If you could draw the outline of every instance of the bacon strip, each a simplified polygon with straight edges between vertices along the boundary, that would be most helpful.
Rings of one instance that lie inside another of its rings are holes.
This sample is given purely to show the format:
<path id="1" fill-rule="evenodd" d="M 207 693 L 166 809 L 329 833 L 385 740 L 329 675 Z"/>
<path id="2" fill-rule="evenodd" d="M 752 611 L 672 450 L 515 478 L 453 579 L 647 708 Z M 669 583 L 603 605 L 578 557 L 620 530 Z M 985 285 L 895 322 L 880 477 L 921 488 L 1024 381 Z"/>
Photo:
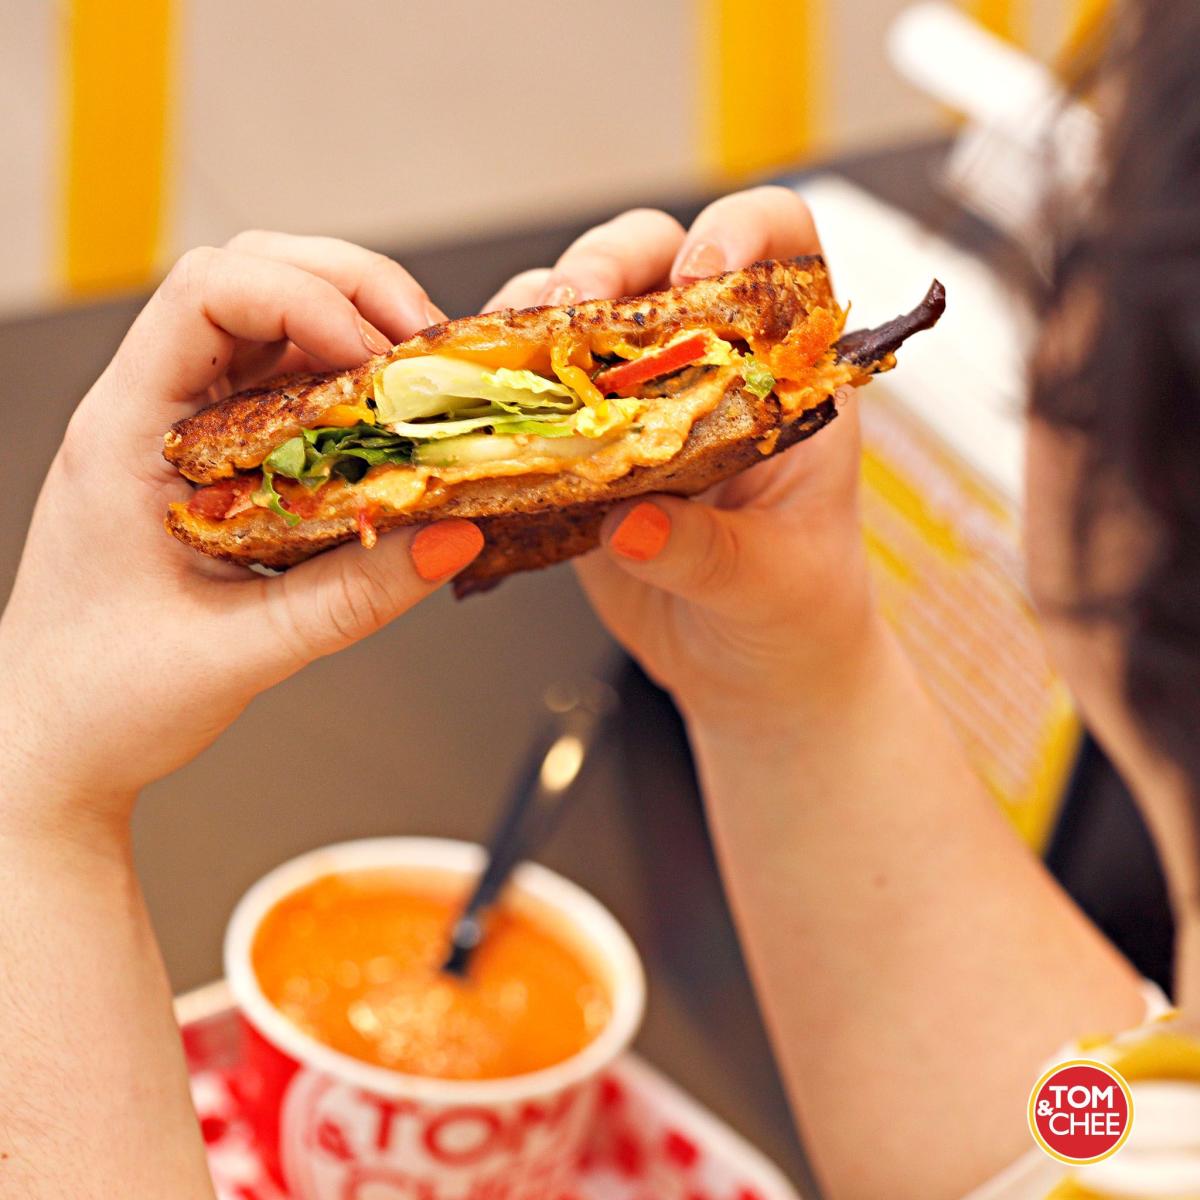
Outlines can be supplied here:
<path id="1" fill-rule="evenodd" d="M 906 339 L 916 332 L 932 328 L 941 317 L 946 307 L 945 288 L 936 278 L 921 303 L 909 312 L 872 329 L 857 330 L 840 338 L 835 346 L 840 359 L 864 367 L 881 360 L 894 353 Z"/>
<path id="2" fill-rule="evenodd" d="M 257 473 L 247 475 L 239 475 L 197 490 L 190 499 L 187 506 L 190 513 L 212 520 L 223 520 L 254 507 L 251 497 L 261 484 L 261 476 Z"/>

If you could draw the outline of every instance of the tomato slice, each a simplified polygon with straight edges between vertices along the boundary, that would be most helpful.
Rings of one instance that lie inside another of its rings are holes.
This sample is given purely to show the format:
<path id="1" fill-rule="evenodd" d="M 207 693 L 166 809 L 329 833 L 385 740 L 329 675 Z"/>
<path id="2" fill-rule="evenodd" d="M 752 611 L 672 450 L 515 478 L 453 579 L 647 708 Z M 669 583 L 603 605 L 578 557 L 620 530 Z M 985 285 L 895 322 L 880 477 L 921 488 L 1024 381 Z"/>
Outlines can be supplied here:
<path id="1" fill-rule="evenodd" d="M 660 350 L 651 352 L 631 361 L 614 366 L 601 372 L 592 381 L 601 393 L 626 397 L 632 395 L 638 386 L 649 380 L 674 371 L 704 356 L 708 348 L 708 335 L 700 333 Z"/>
<path id="2" fill-rule="evenodd" d="M 250 497 L 260 484 L 260 475 L 254 474 L 235 476 L 197 490 L 190 499 L 187 507 L 190 513 L 212 520 L 222 520 L 253 507 Z"/>

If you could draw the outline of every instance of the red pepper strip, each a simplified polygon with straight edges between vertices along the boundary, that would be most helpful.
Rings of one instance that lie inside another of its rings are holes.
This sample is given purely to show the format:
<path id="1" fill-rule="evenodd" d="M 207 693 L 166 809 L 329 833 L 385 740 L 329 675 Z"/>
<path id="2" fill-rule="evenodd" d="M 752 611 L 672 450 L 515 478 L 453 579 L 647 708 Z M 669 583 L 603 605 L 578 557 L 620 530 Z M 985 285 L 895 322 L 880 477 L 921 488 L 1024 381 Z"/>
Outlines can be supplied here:
<path id="1" fill-rule="evenodd" d="M 605 395 L 614 394 L 624 397 L 633 396 L 638 386 L 649 380 L 674 371 L 704 356 L 708 348 L 708 338 L 706 334 L 697 334 L 659 351 L 653 351 L 637 359 L 611 367 L 601 372 L 594 378 L 593 383 Z"/>
<path id="2" fill-rule="evenodd" d="M 212 520 L 222 520 L 254 507 L 250 498 L 260 485 L 261 480 L 258 474 L 236 476 L 202 488 L 194 493 L 187 505 L 189 513 Z"/>

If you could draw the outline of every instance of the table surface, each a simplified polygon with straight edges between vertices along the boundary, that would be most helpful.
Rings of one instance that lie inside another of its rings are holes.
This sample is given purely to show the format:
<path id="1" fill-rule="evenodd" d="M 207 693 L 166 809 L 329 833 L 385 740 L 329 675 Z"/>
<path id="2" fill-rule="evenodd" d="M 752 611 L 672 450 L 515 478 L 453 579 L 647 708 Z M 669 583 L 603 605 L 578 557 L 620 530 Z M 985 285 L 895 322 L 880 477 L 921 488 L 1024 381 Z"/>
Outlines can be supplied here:
<path id="1" fill-rule="evenodd" d="M 552 680 L 600 671 L 621 678 L 624 703 L 617 733 L 587 776 L 575 807 L 539 858 L 597 894 L 629 929 L 647 962 L 651 1001 L 638 1049 L 770 1155 L 802 1187 L 811 1187 L 803 1153 L 792 1126 L 718 882 L 682 732 L 671 705 L 623 661 L 586 606 L 568 567 L 512 579 L 495 592 L 460 605 L 442 593 L 367 642 L 315 665 L 256 701 L 230 731 L 194 762 L 147 792 L 135 820 L 139 867 L 173 983 L 181 991 L 219 975 L 222 928 L 238 895 L 270 866 L 314 846 L 358 837 L 406 833 L 482 839 L 540 721 L 540 695 Z M 0 525 L 0 599 L 7 597 L 35 494 L 73 407 L 107 360 L 141 301 L 130 299 L 0 323 L 0 411 L 20 415 L 21 437 L 5 439 L 5 520 Z M 518 269 L 550 262 L 590 220 L 463 243 L 395 251 L 448 313 L 468 313 Z M 938 195 L 933 176 L 945 145 L 929 143 L 822 164 L 953 234 L 962 217 Z M 701 208 L 703 197 L 663 204 L 686 222 Z"/>

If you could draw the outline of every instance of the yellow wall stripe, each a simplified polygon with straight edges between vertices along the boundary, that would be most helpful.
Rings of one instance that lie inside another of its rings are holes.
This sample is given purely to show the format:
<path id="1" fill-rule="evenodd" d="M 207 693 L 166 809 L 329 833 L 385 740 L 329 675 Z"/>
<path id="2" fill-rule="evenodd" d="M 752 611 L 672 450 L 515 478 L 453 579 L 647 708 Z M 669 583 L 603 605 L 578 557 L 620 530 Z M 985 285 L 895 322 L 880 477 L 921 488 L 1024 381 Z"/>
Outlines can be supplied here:
<path id="1" fill-rule="evenodd" d="M 1068 33 L 1066 41 L 1065 52 L 1068 56 L 1087 43 L 1099 28 L 1108 15 L 1110 7 L 1109 0 L 1072 0 L 1068 22 Z"/>
<path id="2" fill-rule="evenodd" d="M 151 279 L 158 261 L 162 229 L 173 58 L 174 18 L 172 0 L 71 0 L 66 5 L 64 79 L 65 151 L 61 275 L 71 293 L 88 294 L 137 286 Z"/>
<path id="3" fill-rule="evenodd" d="M 968 10 L 978 21 L 995 34 L 1019 45 L 1025 45 L 1028 41 L 1028 17 L 1021 0 L 969 0 Z"/>
<path id="4" fill-rule="evenodd" d="M 824 132 L 826 73 L 825 66 L 830 50 L 825 23 L 824 0 L 703 0 L 699 27 L 702 98 L 702 155 L 708 172 L 721 182 L 747 178 L 795 162 L 811 152 Z"/>

